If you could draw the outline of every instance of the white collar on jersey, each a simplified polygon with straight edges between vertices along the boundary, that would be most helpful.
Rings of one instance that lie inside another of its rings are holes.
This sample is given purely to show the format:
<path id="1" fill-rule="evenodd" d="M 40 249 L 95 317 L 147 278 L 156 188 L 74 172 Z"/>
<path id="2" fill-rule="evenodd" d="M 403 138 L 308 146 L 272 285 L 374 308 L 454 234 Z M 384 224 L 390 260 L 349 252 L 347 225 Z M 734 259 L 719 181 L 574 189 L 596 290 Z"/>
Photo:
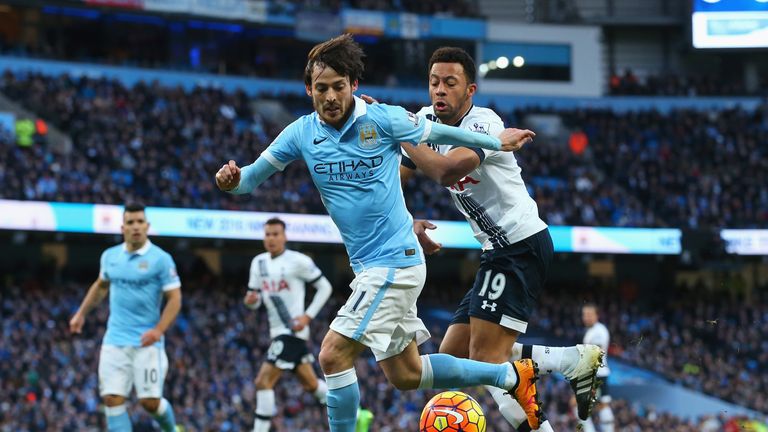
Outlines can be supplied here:
<path id="1" fill-rule="evenodd" d="M 152 245 L 151 241 L 148 238 L 144 246 L 133 252 L 135 254 L 142 256 L 146 254 Z M 126 253 L 130 253 L 128 251 L 127 243 L 123 242 L 123 249 Z"/>
<path id="2" fill-rule="evenodd" d="M 353 98 L 355 105 L 353 113 L 351 117 L 351 121 L 348 120 L 349 124 L 353 124 L 356 119 L 362 116 L 367 114 L 367 103 L 359 97 L 353 95 Z M 319 115 L 316 115 L 317 119 L 320 123 L 325 125 L 326 123 L 321 119 Z"/>

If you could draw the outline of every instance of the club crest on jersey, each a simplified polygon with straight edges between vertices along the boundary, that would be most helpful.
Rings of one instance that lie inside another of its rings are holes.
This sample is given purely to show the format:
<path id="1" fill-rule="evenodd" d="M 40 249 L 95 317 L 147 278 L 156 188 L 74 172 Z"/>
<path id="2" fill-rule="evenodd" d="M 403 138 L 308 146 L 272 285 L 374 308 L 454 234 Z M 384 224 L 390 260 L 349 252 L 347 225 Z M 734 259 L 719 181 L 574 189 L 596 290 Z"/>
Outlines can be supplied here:
<path id="1" fill-rule="evenodd" d="M 489 132 L 490 124 L 485 122 L 474 122 L 469 128 L 471 131 L 481 133 L 488 135 L 489 135 Z"/>
<path id="2" fill-rule="evenodd" d="M 381 143 L 375 124 L 370 122 L 366 122 L 359 125 L 357 127 L 359 134 L 359 144 L 361 148 L 366 149 L 372 149 L 378 147 Z"/>
<path id="3" fill-rule="evenodd" d="M 138 264 L 138 270 L 144 272 L 148 270 L 149 266 L 149 262 L 147 261 L 140 261 Z"/>

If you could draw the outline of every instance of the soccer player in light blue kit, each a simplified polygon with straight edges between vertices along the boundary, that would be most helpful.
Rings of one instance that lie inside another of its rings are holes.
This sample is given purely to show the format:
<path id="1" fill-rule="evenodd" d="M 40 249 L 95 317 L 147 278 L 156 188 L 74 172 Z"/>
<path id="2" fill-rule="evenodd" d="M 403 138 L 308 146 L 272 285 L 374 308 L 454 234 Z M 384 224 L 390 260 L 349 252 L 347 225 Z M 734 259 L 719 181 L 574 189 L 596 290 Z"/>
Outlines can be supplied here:
<path id="1" fill-rule="evenodd" d="M 134 385 L 141 405 L 160 425 L 164 432 L 176 431 L 175 417 L 170 403 L 161 395 L 168 367 L 168 360 L 164 347 L 164 333 L 175 319 L 181 307 L 181 285 L 172 256 L 148 240 L 148 224 L 143 205 L 129 204 L 124 207 L 122 228 L 124 243 L 107 249 L 101 256 L 99 277 L 90 287 L 81 305 L 69 322 L 71 333 L 81 333 L 87 313 L 109 294 L 110 313 L 101 349 L 98 374 L 100 393 L 106 406 L 105 411 L 109 432 L 132 431 L 132 425 L 124 402 Z M 167 303 L 161 313 L 163 297 Z"/>
<path id="2" fill-rule="evenodd" d="M 360 396 L 353 362 L 366 347 L 370 348 L 389 381 L 400 390 L 450 388 L 491 385 L 506 389 L 526 409 L 531 424 L 537 424 L 540 413 L 536 399 L 536 366 L 530 358 L 512 363 L 494 364 L 456 358 L 446 354 L 419 355 L 417 346 L 430 336 L 416 312 L 416 302 L 425 282 L 426 272 L 423 254 L 413 230 L 413 219 L 406 209 L 399 181 L 400 141 L 446 143 L 508 151 L 517 150 L 534 136 L 529 130 L 506 129 L 497 138 L 431 122 L 396 106 L 369 105 L 353 95 L 363 70 L 362 50 L 349 34 L 316 45 L 309 54 L 305 74 L 306 93 L 312 98 L 315 112 L 301 117 L 286 128 L 254 163 L 241 169 L 231 160 L 216 173 L 216 182 L 219 189 L 237 194 L 250 193 L 271 175 L 298 158 L 305 161 L 329 214 L 339 229 L 356 276 L 351 285 L 352 293 L 331 324 L 322 344 L 319 359 L 328 387 L 327 402 L 330 431 L 337 432 L 354 432 Z"/>

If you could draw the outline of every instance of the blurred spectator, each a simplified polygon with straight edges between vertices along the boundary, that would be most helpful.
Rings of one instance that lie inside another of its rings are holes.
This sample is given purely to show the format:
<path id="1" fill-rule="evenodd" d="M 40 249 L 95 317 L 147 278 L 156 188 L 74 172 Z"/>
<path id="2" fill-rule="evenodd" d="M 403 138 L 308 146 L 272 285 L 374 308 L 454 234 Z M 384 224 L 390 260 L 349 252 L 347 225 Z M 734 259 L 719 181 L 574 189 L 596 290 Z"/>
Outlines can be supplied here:
<path id="1" fill-rule="evenodd" d="M 72 432 L 103 430 L 97 378 L 98 346 L 103 334 L 107 311 L 104 306 L 96 310 L 87 322 L 82 336 L 74 337 L 67 330 L 68 321 L 88 283 L 65 282 L 50 286 L 40 281 L 29 281 L 22 286 L 2 281 L 0 307 L 2 314 L 0 357 L 0 431 L 49 430 Z M 165 338 L 171 366 L 166 385 L 166 395 L 177 408 L 177 421 L 191 431 L 250 431 L 255 399 L 253 380 L 260 360 L 269 345 L 266 316 L 246 309 L 241 303 L 243 286 L 207 277 L 183 277 L 185 288 L 183 312 Z M 652 312 L 615 302 L 605 303 L 606 318 L 625 353 L 621 357 L 654 369 L 653 361 L 663 365 L 668 374 L 683 370 L 675 367 L 692 349 L 717 361 L 718 369 L 703 368 L 701 381 L 716 381 L 713 394 L 723 390 L 735 391 L 741 404 L 765 404 L 765 382 L 758 369 L 742 362 L 749 355 L 755 364 L 765 364 L 765 325 L 758 331 L 739 332 L 745 322 L 726 318 L 731 313 L 748 321 L 768 312 L 762 302 L 757 306 L 705 304 L 692 298 L 693 309 L 679 303 L 664 312 Z M 360 378 L 362 403 L 375 414 L 370 431 L 411 431 L 417 422 L 423 405 L 435 392 L 418 391 L 401 393 L 389 385 L 372 357 L 364 357 L 355 364 Z M 681 419 L 620 400 L 613 401 L 618 431 L 670 430 L 681 431 L 728 430 L 729 424 L 746 425 L 747 419 L 728 419 L 725 414 L 694 420 Z M 325 412 L 290 374 L 276 387 L 277 397 L 293 402 L 279 405 L 274 425 L 276 431 L 327 431 Z M 566 381 L 546 376 L 540 383 L 546 411 L 555 430 L 575 430 L 576 422 L 570 402 L 572 391 Z M 539 313 L 548 320 L 533 319 L 555 334 L 579 333 L 578 314 L 562 305 L 576 305 L 568 295 L 556 295 Z M 490 430 L 497 432 L 511 431 L 483 389 L 471 390 L 484 408 Z M 345 298 L 335 297 L 317 319 L 310 345 L 316 353 L 331 317 Z M 151 431 L 151 419 L 134 405 L 129 405 L 136 431 Z M 432 324 L 433 338 L 422 347 L 423 352 L 436 352 L 443 334 L 444 326 Z M 699 316 L 713 316 L 724 313 L 718 325 L 698 324 Z M 646 338 L 641 347 L 630 347 L 640 331 Z M 444 291 L 445 283 L 433 282 L 428 292 Z M 738 373 L 738 383 L 727 380 L 723 387 L 723 377 Z M 750 348 L 749 353 L 733 352 L 734 347 Z"/>
<path id="2" fill-rule="evenodd" d="M 0 145 L 0 166 L 7 167 L 0 192 L 2 198 L 116 204 L 135 199 L 154 206 L 164 206 L 325 214 L 324 209 L 303 162 L 291 163 L 283 174 L 273 176 L 250 197 L 225 195 L 214 188 L 211 176 L 225 160 L 234 159 L 242 165 L 252 162 L 282 128 L 252 111 L 252 101 L 242 92 L 229 93 L 210 88 L 197 88 L 189 92 L 142 82 L 130 89 L 110 80 L 4 73 L 0 90 L 69 134 L 75 144 L 72 152 L 61 156 L 44 144 L 24 148 Z M 573 137 L 530 145 L 516 154 L 531 195 L 536 199 L 542 219 L 554 225 L 720 228 L 748 228 L 764 226 L 768 218 L 768 150 L 759 143 L 768 142 L 768 110 L 764 106 L 754 113 L 735 108 L 716 111 L 677 110 L 664 114 L 656 111 L 618 112 L 597 109 L 549 110 L 533 108 L 500 114 L 508 124 L 516 124 L 529 113 L 558 114 Z M 406 201 L 415 217 L 431 219 L 462 219 L 444 188 L 418 175 L 406 187 Z M 278 100 L 296 116 L 311 111 L 307 98 L 285 94 Z"/>

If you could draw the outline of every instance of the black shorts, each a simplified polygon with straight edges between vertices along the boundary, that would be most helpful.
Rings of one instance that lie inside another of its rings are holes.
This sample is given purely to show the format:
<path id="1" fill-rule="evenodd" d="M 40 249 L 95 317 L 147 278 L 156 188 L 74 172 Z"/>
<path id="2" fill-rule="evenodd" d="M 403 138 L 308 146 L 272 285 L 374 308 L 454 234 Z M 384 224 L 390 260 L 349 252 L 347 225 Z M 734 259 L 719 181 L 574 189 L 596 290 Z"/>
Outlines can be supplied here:
<path id="1" fill-rule="evenodd" d="M 288 335 L 281 335 L 274 338 L 268 350 L 266 361 L 274 365 L 281 370 L 293 370 L 300 365 L 304 363 L 312 363 L 314 360 L 314 355 L 309 352 L 306 341 L 300 338 Z"/>
<path id="2" fill-rule="evenodd" d="M 483 252 L 480 259 L 480 265 L 473 286 L 463 298 L 453 317 L 451 324 L 467 324 L 471 316 L 495 323 L 522 333 L 526 331 L 529 318 L 540 297 L 553 256 L 553 243 L 547 228 L 536 234 L 506 247 Z"/>

